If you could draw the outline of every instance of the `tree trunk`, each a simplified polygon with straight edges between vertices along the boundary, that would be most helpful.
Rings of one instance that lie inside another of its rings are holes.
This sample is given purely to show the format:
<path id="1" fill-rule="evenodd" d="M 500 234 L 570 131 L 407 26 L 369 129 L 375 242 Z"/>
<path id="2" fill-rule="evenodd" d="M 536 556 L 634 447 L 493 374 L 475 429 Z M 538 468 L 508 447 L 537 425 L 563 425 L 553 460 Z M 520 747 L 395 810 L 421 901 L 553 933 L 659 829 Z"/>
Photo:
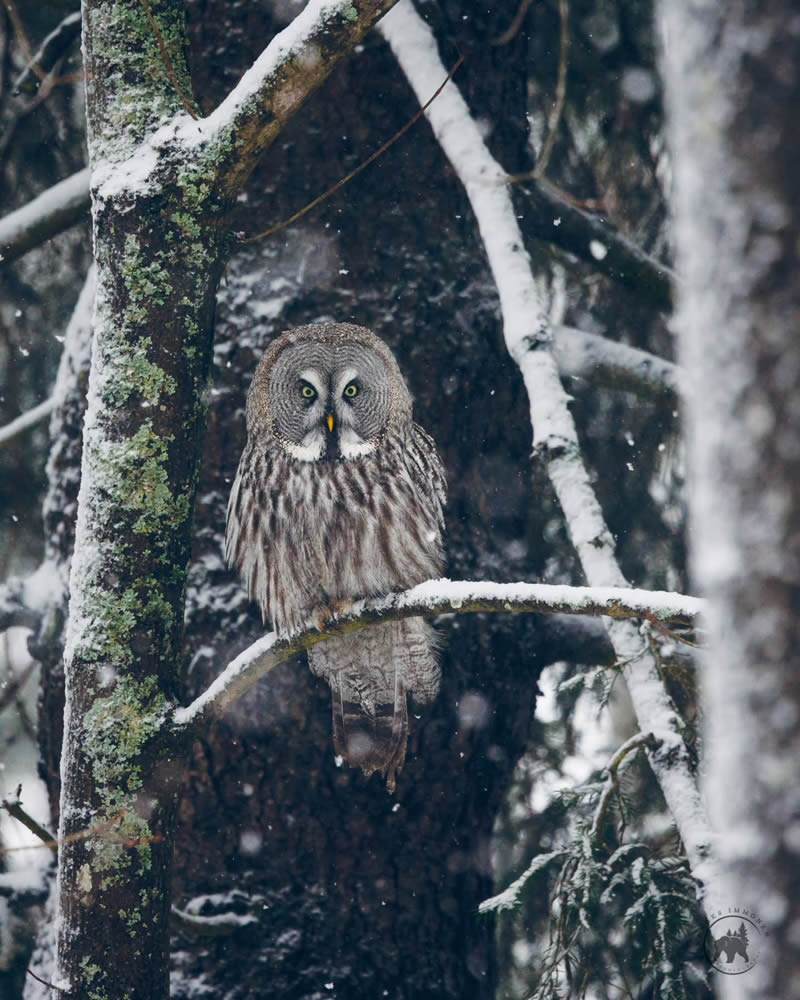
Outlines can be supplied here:
<path id="1" fill-rule="evenodd" d="M 796 261 L 800 241 L 797 108 L 800 97 L 800 44 L 796 10 L 785 2 L 693 4 L 673 1 L 661 4 L 665 28 L 664 60 L 676 177 L 676 231 L 681 287 L 680 341 L 685 367 L 695 382 L 688 411 L 693 473 L 691 501 L 694 577 L 709 599 L 710 650 L 704 674 L 709 753 L 707 788 L 718 830 L 725 873 L 721 889 L 729 907 L 750 916 L 749 950 L 757 965 L 745 974 L 719 977 L 724 995 L 769 998 L 800 997 L 800 955 L 797 944 L 800 885 L 800 808 L 796 791 L 800 741 L 800 643 L 798 609 L 800 598 L 800 459 L 798 455 L 797 386 L 800 358 L 797 324 L 800 306 Z"/>
<path id="2" fill-rule="evenodd" d="M 138 144 L 180 106 L 173 84 L 167 77 L 153 31 L 138 0 L 84 3 L 83 37 L 90 158 L 93 175 L 93 237 L 97 274 L 94 332 L 65 660 L 66 694 L 60 820 L 59 915 L 56 984 L 78 997 L 112 995 L 151 1000 L 168 995 L 168 914 L 176 796 L 182 783 L 182 763 L 158 738 L 166 705 L 178 694 L 184 596 L 197 468 L 205 422 L 204 394 L 209 372 L 215 293 L 222 260 L 218 205 L 185 175 L 166 174 L 162 185 L 113 184 L 121 162 L 131 159 Z M 186 88 L 187 73 L 180 59 L 184 27 L 181 3 L 156 4 L 162 34 L 173 44 L 172 60 Z"/>
<path id="3" fill-rule="evenodd" d="M 212 942 L 177 935 L 175 996 L 189 996 L 196 976 L 221 996 L 347 998 L 494 997 L 497 979 L 493 917 L 477 915 L 478 903 L 493 891 L 490 846 L 493 823 L 529 734 L 539 668 L 563 650 L 538 621 L 469 615 L 442 624 L 443 691 L 432 709 L 411 711 L 409 755 L 392 797 L 379 779 L 334 765 L 328 687 L 311 676 L 304 658 L 275 669 L 194 751 L 180 814 L 176 855 L 176 902 L 209 914 L 234 910 L 256 916 L 259 923 Z M 262 627 L 258 613 L 221 563 L 225 505 L 245 436 L 241 409 L 256 360 L 271 338 L 292 325 L 326 318 L 367 324 L 394 349 L 415 398 L 415 419 L 430 429 L 446 461 L 450 486 L 447 520 L 448 576 L 474 578 L 521 579 L 542 554 L 529 485 L 530 434 L 524 386 L 503 345 L 492 288 L 468 204 L 423 121 L 344 191 L 293 227 L 234 256 L 222 291 L 215 349 L 217 372 L 198 506 L 198 532 L 188 598 L 188 640 L 194 654 L 188 681 L 195 692 Z M 286 217 L 347 173 L 411 117 L 418 106 L 387 48 L 371 35 L 363 51 L 338 69 L 318 96 L 307 104 L 253 178 L 236 227 L 253 234 Z M 494 93 L 480 73 L 481 111 L 503 121 L 502 152 L 510 170 L 525 163 L 519 130 L 505 127 L 518 113 L 524 121 L 525 61 L 505 54 L 505 73 L 494 77 Z M 197 92 L 207 94 L 214 82 L 200 79 Z M 461 83 L 469 88 L 476 80 L 473 66 Z"/>

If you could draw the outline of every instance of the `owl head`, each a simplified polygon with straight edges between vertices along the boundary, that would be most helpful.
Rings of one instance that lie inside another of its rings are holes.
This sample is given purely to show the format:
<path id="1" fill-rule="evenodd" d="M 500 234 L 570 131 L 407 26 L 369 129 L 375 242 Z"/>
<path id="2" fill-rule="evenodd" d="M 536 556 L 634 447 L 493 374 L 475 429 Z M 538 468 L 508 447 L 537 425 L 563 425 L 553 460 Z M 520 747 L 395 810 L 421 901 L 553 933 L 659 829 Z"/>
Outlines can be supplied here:
<path id="1" fill-rule="evenodd" d="M 272 343 L 259 363 L 248 395 L 247 418 L 249 435 L 270 434 L 289 455 L 301 461 L 354 460 L 375 452 L 387 431 L 401 429 L 411 423 L 411 400 L 397 363 L 388 347 L 368 329 L 354 325 L 329 323 L 299 327 L 285 333 Z"/>

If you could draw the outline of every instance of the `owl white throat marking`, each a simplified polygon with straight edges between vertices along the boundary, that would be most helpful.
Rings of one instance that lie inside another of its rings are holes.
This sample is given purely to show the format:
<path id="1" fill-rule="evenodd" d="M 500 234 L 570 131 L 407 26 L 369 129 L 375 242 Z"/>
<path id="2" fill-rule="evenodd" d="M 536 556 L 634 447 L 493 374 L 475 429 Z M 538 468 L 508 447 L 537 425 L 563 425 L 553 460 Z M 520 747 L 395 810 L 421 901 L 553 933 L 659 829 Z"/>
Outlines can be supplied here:
<path id="1" fill-rule="evenodd" d="M 366 456 L 376 451 L 378 444 L 377 438 L 365 442 L 352 428 L 343 426 L 340 430 L 339 435 L 339 447 L 340 453 L 343 459 L 348 460 Z"/>
<path id="2" fill-rule="evenodd" d="M 325 451 L 325 443 L 322 431 L 315 430 L 308 435 L 305 442 L 299 444 L 290 442 L 286 440 L 282 440 L 282 445 L 289 455 L 301 461 L 308 462 L 316 462 L 322 459 Z"/>

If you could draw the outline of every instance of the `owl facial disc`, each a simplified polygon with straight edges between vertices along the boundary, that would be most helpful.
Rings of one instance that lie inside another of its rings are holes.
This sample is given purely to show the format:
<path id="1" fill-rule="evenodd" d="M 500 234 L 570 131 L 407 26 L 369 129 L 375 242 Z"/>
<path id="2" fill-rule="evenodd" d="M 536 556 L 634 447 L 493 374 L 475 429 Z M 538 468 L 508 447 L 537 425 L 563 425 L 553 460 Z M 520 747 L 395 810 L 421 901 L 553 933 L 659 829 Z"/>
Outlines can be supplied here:
<path id="1" fill-rule="evenodd" d="M 268 383 L 273 420 L 273 432 L 285 451 L 294 458 L 307 462 L 361 459 L 375 450 L 392 412 L 391 377 L 384 360 L 378 352 L 362 345 L 339 345 L 321 342 L 305 341 L 288 346 L 277 358 Z"/>

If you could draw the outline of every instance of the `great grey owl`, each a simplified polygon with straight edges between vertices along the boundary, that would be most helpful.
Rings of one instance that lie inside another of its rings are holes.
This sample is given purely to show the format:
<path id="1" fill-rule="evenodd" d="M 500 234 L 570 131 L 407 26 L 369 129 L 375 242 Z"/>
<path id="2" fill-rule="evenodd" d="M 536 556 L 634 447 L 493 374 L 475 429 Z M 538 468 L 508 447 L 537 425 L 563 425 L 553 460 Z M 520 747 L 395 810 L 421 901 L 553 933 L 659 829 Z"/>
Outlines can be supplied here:
<path id="1" fill-rule="evenodd" d="M 412 419 L 411 398 L 392 352 L 371 331 L 353 324 L 304 325 L 282 335 L 270 345 L 257 367 L 247 399 L 247 438 L 228 505 L 226 541 L 227 562 L 237 567 L 250 594 L 280 636 L 324 620 L 351 601 L 403 589 L 440 574 L 443 565 L 442 536 L 446 480 L 433 440 Z M 368 775 L 380 769 L 391 792 L 405 759 L 408 731 L 407 693 L 421 703 L 430 702 L 438 693 L 439 673 L 432 630 L 421 617 L 381 624 L 315 645 L 307 656 L 312 670 L 331 684 L 334 752 Z"/>

